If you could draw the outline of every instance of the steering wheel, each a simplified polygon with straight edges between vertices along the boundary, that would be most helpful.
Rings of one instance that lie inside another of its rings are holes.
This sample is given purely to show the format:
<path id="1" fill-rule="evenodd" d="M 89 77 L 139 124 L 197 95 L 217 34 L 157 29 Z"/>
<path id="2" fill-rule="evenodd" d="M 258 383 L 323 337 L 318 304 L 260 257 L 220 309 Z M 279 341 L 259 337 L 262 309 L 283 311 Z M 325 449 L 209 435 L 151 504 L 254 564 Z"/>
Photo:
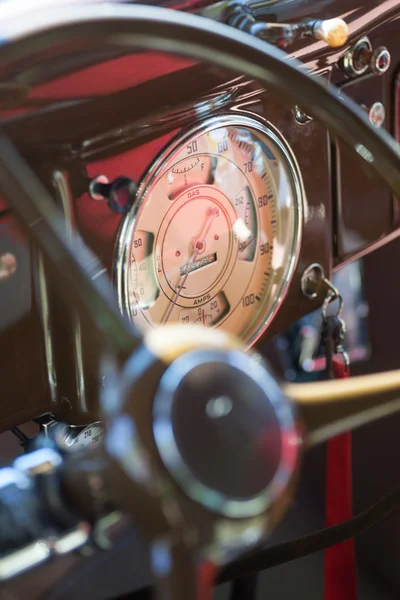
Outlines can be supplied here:
<path id="1" fill-rule="evenodd" d="M 111 286 L 91 278 L 95 271 L 93 255 L 79 241 L 79 252 L 67 237 L 51 197 L 7 137 L 0 134 L 0 190 L 46 256 L 61 287 L 87 325 L 101 334 L 104 344 L 103 375 L 105 384 L 99 395 L 106 425 L 106 439 L 97 474 L 106 480 L 113 504 L 134 513 L 150 542 L 151 559 L 160 599 L 189 600 L 209 597 L 218 568 L 260 544 L 282 516 L 294 489 L 301 455 L 306 446 L 400 409 L 400 371 L 339 381 L 294 385 L 279 384 L 259 357 L 242 352 L 240 344 L 229 335 L 213 330 L 173 326 L 161 327 L 144 338 L 117 311 Z M 0 49 L 3 64 L 83 36 L 87 44 L 99 43 L 123 50 L 149 49 L 170 52 L 209 62 L 258 80 L 325 124 L 331 132 L 351 146 L 400 199 L 400 158 L 397 143 L 384 131 L 372 127 L 363 111 L 334 87 L 306 72 L 303 65 L 269 44 L 220 23 L 166 9 L 144 6 L 86 6 L 32 13 L 29 29 L 21 18 L 5 23 L 7 41 Z M 78 511 L 88 504 L 74 488 L 79 467 L 74 459 L 72 468 L 66 461 L 62 476 L 73 508 Z M 179 439 L 180 452 L 186 453 L 186 465 L 180 462 L 177 449 L 182 423 L 203 428 L 204 445 L 193 454 L 189 439 Z M 217 424 L 206 417 L 208 402 L 222 396 L 229 398 L 232 416 Z M 242 458 L 234 453 L 238 438 L 243 445 L 256 438 L 263 448 Z M 201 423 L 194 424 L 188 397 L 193 400 Z M 250 474 L 246 480 L 237 481 L 238 471 Z M 207 450 L 209 464 L 202 463 L 201 454 Z M 88 497 L 95 493 L 88 483 Z M 91 504 L 91 519 L 96 514 Z"/>

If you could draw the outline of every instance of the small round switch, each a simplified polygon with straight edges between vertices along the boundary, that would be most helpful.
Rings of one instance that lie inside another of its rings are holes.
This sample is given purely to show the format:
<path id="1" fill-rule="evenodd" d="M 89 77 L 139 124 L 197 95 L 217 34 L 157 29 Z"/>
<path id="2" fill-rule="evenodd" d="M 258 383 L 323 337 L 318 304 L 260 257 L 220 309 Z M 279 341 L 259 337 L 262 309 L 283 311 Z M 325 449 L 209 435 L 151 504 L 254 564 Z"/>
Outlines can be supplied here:
<path id="1" fill-rule="evenodd" d="M 363 37 L 353 46 L 347 50 L 343 57 L 341 64 L 343 70 L 350 76 L 359 76 L 365 73 L 369 70 L 376 75 L 382 75 L 389 69 L 391 62 L 391 56 L 389 50 L 384 46 L 380 46 L 374 49 L 368 37 Z"/>
<path id="2" fill-rule="evenodd" d="M 390 53 L 386 47 L 382 46 L 377 48 L 373 51 L 370 61 L 370 66 L 373 73 L 377 75 L 381 75 L 389 69 L 391 61 L 391 57 Z"/>
<path id="3" fill-rule="evenodd" d="M 106 176 L 102 175 L 99 175 L 90 181 L 89 188 L 89 193 L 92 199 L 98 201 L 107 200 L 108 206 L 117 213 L 126 213 L 131 209 L 136 197 L 137 186 L 130 177 L 121 176 L 110 182 Z"/>
<path id="4" fill-rule="evenodd" d="M 348 75 L 355 76 L 361 75 L 367 71 L 370 65 L 370 58 L 373 51 L 371 43 L 367 37 L 364 37 L 356 42 L 356 44 L 347 50 L 343 57 L 342 68 Z"/>
<path id="5" fill-rule="evenodd" d="M 379 129 L 384 123 L 386 114 L 385 113 L 385 109 L 384 105 L 380 102 L 376 102 L 369 108 L 364 105 L 361 106 L 367 113 L 371 124 Z"/>

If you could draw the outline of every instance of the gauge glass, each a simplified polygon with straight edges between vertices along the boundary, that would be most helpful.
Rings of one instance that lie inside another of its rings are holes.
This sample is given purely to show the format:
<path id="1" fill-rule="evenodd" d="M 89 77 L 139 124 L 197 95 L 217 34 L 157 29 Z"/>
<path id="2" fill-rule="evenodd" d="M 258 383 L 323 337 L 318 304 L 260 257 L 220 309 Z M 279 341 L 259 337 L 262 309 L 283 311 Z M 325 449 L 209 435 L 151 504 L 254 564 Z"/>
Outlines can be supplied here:
<path id="1" fill-rule="evenodd" d="M 211 119 L 182 137 L 169 147 L 150 169 L 139 190 L 137 202 L 124 220 L 117 246 L 116 277 L 120 305 L 141 331 L 167 323 L 196 324 L 222 328 L 238 336 L 248 345 L 252 344 L 270 322 L 282 300 L 294 270 L 300 243 L 302 207 L 302 186 L 299 172 L 292 153 L 280 135 L 270 126 L 248 117 L 237 115 Z"/>

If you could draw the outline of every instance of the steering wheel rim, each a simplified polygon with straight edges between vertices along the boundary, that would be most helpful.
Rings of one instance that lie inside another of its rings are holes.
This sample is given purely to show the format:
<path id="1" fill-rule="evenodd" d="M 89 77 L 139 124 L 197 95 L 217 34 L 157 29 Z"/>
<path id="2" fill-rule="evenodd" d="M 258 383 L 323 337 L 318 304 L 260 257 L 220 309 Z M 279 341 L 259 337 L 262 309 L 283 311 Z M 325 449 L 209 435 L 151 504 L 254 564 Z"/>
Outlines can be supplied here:
<path id="1" fill-rule="evenodd" d="M 0 49 L 0 57 L 3 61 L 14 60 L 49 45 L 53 41 L 60 43 L 84 35 L 86 41 L 100 38 L 103 43 L 116 47 L 138 50 L 150 50 L 171 53 L 211 63 L 257 80 L 264 86 L 270 86 L 292 103 L 301 105 L 304 111 L 326 125 L 328 129 L 355 150 L 390 188 L 396 196 L 400 198 L 400 161 L 399 144 L 383 129 L 374 128 L 370 123 L 366 114 L 357 104 L 322 77 L 307 73 L 303 64 L 270 44 L 225 24 L 196 15 L 159 7 L 135 5 L 97 5 L 94 17 L 92 5 L 83 6 L 63 7 L 34 12 L 26 19 L 11 19 L 3 24 L 0 33 L 2 39 L 6 41 Z"/>
<path id="2" fill-rule="evenodd" d="M 395 194 L 400 198 L 400 158 L 397 144 L 385 131 L 373 129 L 363 111 L 351 100 L 345 96 L 339 97 L 338 89 L 322 84 L 323 79 L 305 73 L 303 65 L 269 44 L 220 23 L 213 22 L 197 16 L 154 7 L 137 6 L 97 6 L 98 14 L 93 18 L 93 7 L 62 8 L 33 15 L 28 28 L 25 24 L 29 19 L 4 23 L 3 27 L 9 38 L 9 43 L 0 48 L 0 57 L 5 61 L 48 46 L 53 40 L 59 43 L 84 34 L 87 39 L 94 40 L 99 36 L 104 43 L 123 48 L 148 49 L 174 53 L 209 62 L 256 79 L 265 86 L 270 86 L 294 103 L 299 103 L 306 112 L 320 120 L 336 135 L 353 147 Z"/>

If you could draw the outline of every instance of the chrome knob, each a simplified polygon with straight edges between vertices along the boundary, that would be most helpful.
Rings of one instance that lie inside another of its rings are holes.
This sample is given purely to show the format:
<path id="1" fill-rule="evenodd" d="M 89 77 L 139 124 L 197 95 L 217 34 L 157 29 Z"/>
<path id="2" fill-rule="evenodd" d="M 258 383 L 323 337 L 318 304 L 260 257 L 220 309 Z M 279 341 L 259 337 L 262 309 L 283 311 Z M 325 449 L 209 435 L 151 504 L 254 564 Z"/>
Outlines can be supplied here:
<path id="1" fill-rule="evenodd" d="M 368 37 L 363 37 L 345 53 L 342 62 L 342 68 L 348 75 L 357 76 L 361 75 L 370 70 L 376 75 L 381 75 L 389 69 L 391 61 L 391 56 L 389 50 L 384 46 L 380 46 L 374 50 Z"/>
<path id="2" fill-rule="evenodd" d="M 353 76 L 360 76 L 368 70 L 369 66 L 370 57 L 373 51 L 371 41 L 366 37 L 364 37 L 359 40 L 350 48 L 345 53 L 342 60 L 342 67 L 346 74 Z"/>
<path id="3" fill-rule="evenodd" d="M 368 113 L 368 117 L 371 124 L 378 128 L 382 127 L 384 123 L 386 115 L 385 108 L 382 102 L 374 102 L 369 109 L 364 105 L 361 107 Z"/>
<path id="4" fill-rule="evenodd" d="M 391 62 L 391 57 L 390 53 L 386 47 L 382 46 L 375 49 L 372 53 L 370 61 L 370 67 L 372 72 L 376 75 L 381 75 L 385 73 L 389 69 Z"/>

